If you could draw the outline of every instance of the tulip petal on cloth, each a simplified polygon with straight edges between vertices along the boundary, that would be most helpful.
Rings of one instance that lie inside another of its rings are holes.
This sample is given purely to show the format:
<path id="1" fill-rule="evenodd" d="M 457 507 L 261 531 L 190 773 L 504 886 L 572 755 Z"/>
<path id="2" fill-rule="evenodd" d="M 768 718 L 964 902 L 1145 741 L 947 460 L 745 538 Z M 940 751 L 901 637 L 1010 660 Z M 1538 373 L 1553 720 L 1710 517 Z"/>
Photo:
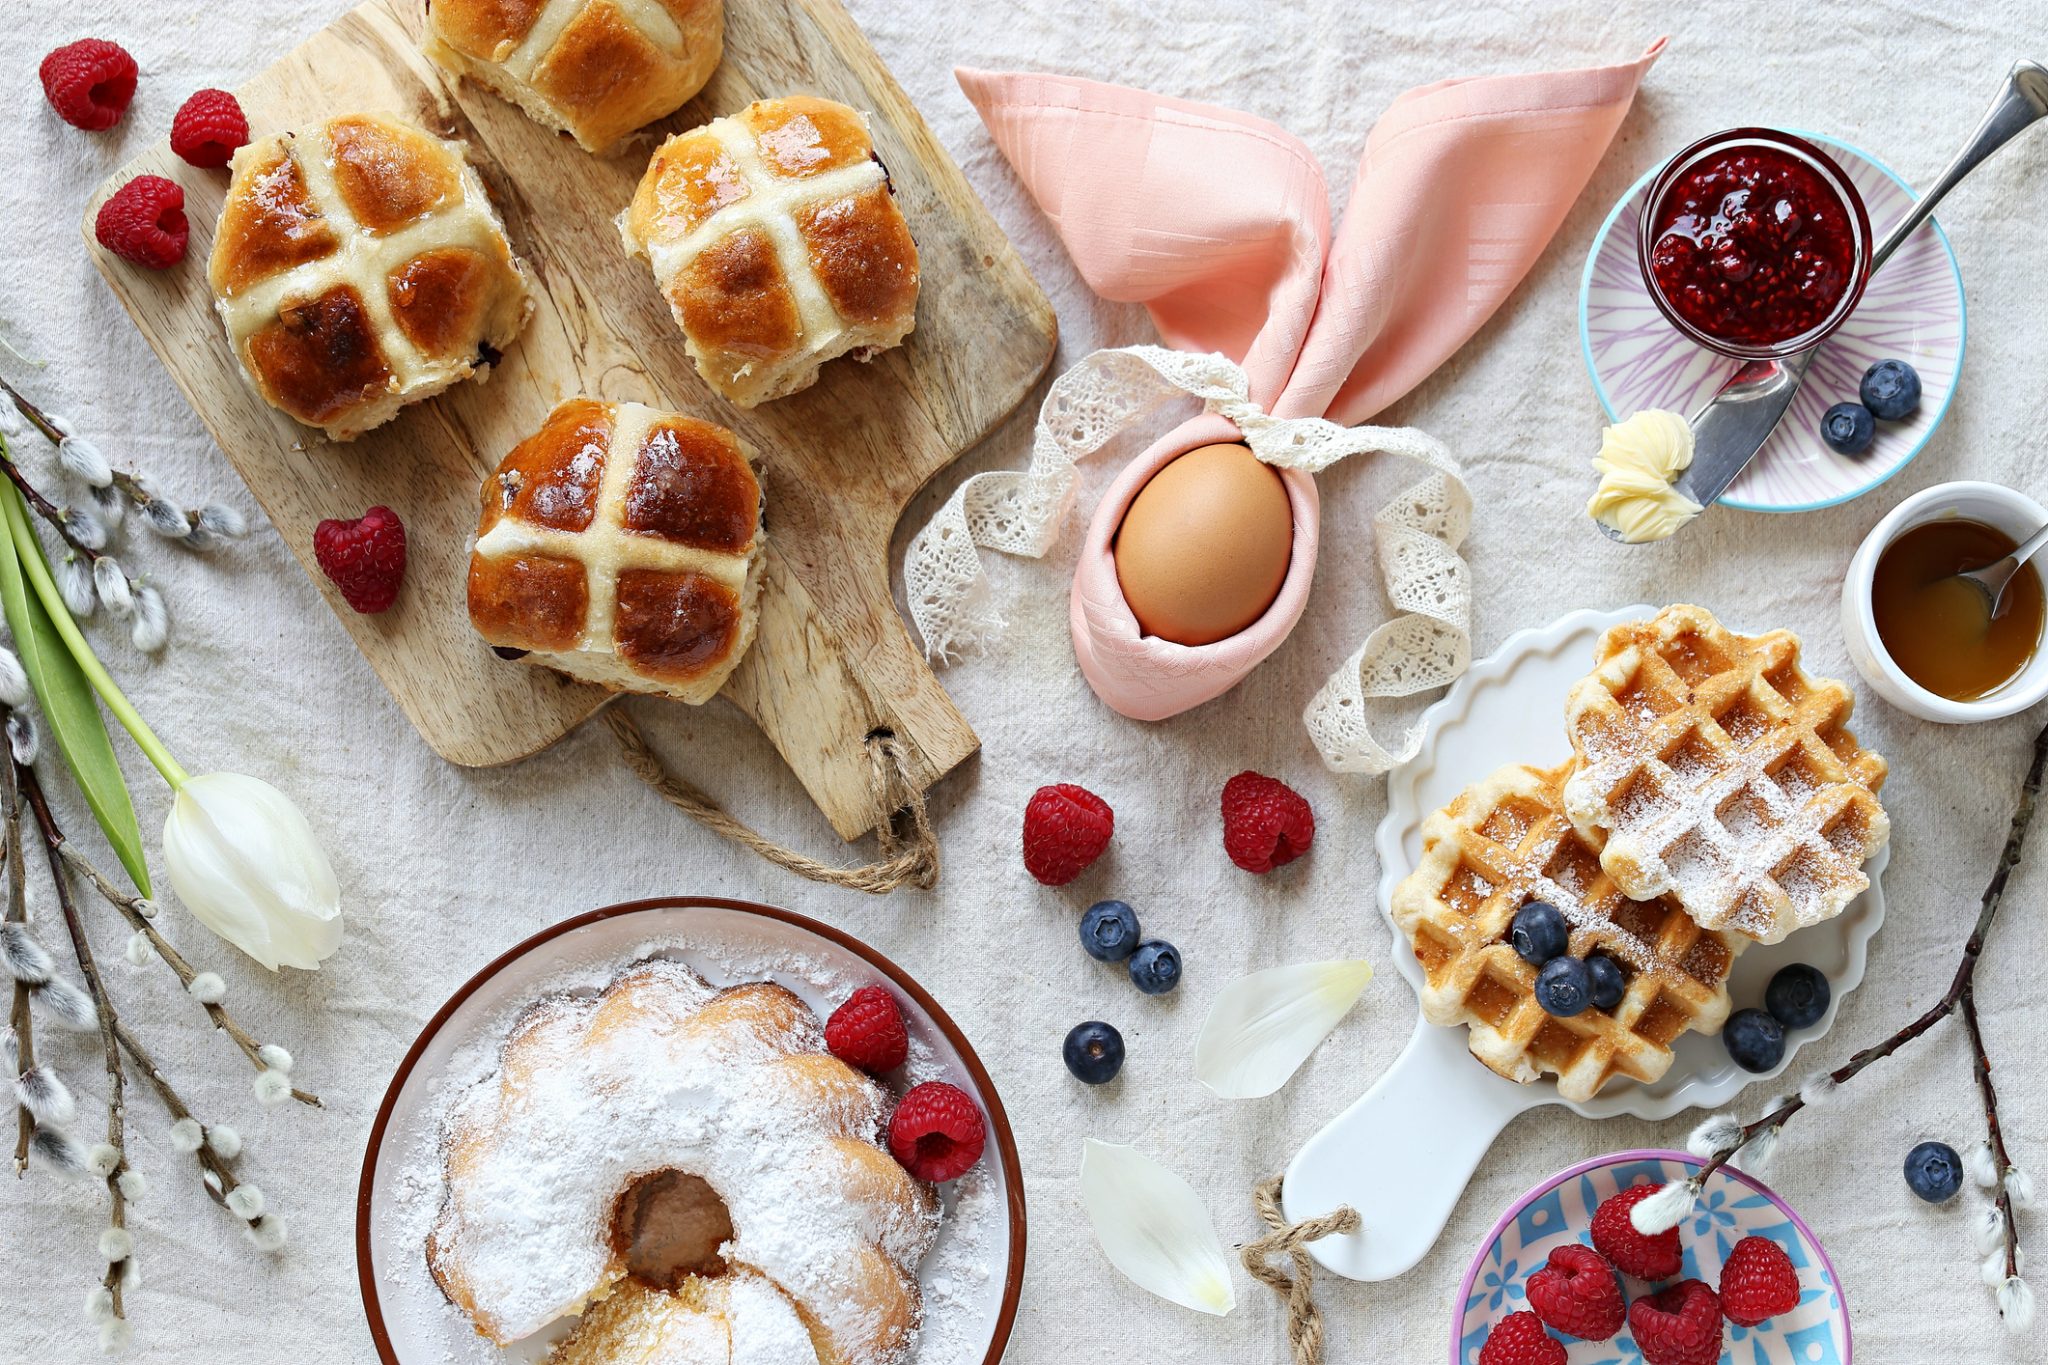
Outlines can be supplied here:
<path id="1" fill-rule="evenodd" d="M 1402 94 L 1370 133 L 1343 224 L 1332 237 L 1324 176 L 1304 146 L 1278 126 L 1242 113 L 1096 82 L 1042 75 L 955 72 L 1001 150 L 1056 228 L 1085 279 L 1103 298 L 1144 303 L 1169 348 L 1215 352 L 1243 369 L 1247 402 L 1274 418 L 1360 423 L 1416 385 L 1471 336 L 1526 274 L 1583 188 L 1664 45 L 1661 39 L 1633 62 L 1571 71 L 1446 81 Z M 1272 607 L 1248 630 L 1210 646 L 1186 647 L 1143 634 L 1117 586 L 1111 544 L 1130 501 L 1160 467 L 1200 442 L 1241 439 L 1235 423 L 1211 407 L 1158 439 L 1119 475 L 1094 512 L 1076 573 L 1071 616 L 1077 656 L 1092 688 L 1115 709 L 1145 720 L 1167 717 L 1226 691 L 1282 643 L 1305 607 L 1320 533 L 1315 485 L 1307 469 L 1282 467 L 1296 526 L 1290 570 Z M 1366 697 L 1406 695 L 1448 682 L 1467 662 L 1469 594 L 1455 550 L 1470 507 L 1453 462 L 1379 514 L 1380 556 L 1399 617 L 1384 623 L 1326 684 L 1305 716 L 1330 767 L 1379 772 L 1406 755 L 1380 746 L 1363 719 Z M 984 602 L 975 545 L 1042 555 L 1072 502 L 1072 465 L 1150 408 L 1093 382 L 1048 397 L 1030 471 L 971 478 L 914 541 L 906 571 L 912 608 L 929 651 L 939 658 L 989 639 L 1001 620 Z M 1412 445 L 1419 432 L 1385 432 L 1385 446 Z"/>
<path id="2" fill-rule="evenodd" d="M 1085 1139 L 1078 1183 L 1081 1203 L 1107 1261 L 1138 1286 L 1173 1303 L 1216 1316 L 1226 1316 L 1236 1307 L 1229 1261 L 1208 1209 L 1198 1192 L 1180 1175 L 1132 1147 Z"/>
<path id="3" fill-rule="evenodd" d="M 1259 1098 L 1279 1091 L 1352 1008 L 1373 975 L 1370 964 L 1359 958 L 1283 965 L 1251 973 L 1229 984 L 1214 998 L 1197 1039 L 1194 1070 L 1198 1080 L 1213 1093 L 1224 1098 Z"/>

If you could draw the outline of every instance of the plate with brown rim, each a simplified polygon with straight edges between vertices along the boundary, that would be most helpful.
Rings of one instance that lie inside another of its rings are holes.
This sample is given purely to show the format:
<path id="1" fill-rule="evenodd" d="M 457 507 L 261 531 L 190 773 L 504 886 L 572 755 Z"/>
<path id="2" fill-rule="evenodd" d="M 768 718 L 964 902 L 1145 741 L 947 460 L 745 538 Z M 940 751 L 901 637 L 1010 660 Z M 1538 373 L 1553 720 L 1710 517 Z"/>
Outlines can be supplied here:
<path id="1" fill-rule="evenodd" d="M 494 1068 L 498 1046 L 520 1010 L 546 994 L 594 992 L 628 963 L 656 955 L 685 962 L 717 985 L 772 979 L 798 994 L 822 1017 L 861 984 L 886 985 L 902 1009 L 912 1048 L 903 1076 L 884 1078 L 893 1091 L 925 1079 L 946 1079 L 972 1095 L 986 1117 L 989 1141 L 983 1160 L 965 1176 L 941 1189 L 945 1212 L 938 1241 L 920 1268 L 926 1323 L 905 1365 L 996 1365 L 1004 1350 L 1016 1315 L 1025 1262 L 1026 1230 L 1023 1184 L 1014 1136 L 992 1081 L 961 1030 L 922 986 L 888 958 L 839 929 L 795 913 L 755 903 L 711 898 L 660 898 L 609 906 L 564 920 L 509 949 L 470 978 L 433 1015 L 397 1067 L 371 1128 L 358 1188 L 356 1241 L 359 1282 L 373 1344 L 385 1365 L 499 1365 L 539 1361 L 573 1323 L 572 1318 L 509 1348 L 495 1348 L 442 1296 L 426 1266 L 424 1236 L 440 1203 L 440 1122 L 452 1097 Z"/>

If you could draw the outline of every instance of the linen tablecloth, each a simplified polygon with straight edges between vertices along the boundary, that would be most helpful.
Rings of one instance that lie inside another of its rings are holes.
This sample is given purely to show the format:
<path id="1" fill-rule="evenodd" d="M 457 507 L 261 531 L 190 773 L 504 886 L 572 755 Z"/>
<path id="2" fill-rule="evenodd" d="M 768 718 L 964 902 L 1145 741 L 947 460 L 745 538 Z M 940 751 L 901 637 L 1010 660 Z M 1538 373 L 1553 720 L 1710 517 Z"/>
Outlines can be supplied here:
<path id="1" fill-rule="evenodd" d="M 1277 1301 L 1242 1275 L 1236 1313 L 1213 1320 L 1145 1296 L 1100 1258 L 1076 1199 L 1081 1138 L 1137 1143 L 1204 1190 L 1228 1242 L 1255 1234 L 1250 1189 L 1373 1079 L 1406 1040 L 1416 1011 L 1374 900 L 1384 784 L 1324 773 L 1297 716 L 1328 670 L 1386 613 L 1365 525 L 1408 471 L 1360 460 L 1323 476 L 1325 544 L 1317 591 L 1294 638 L 1242 687 L 1165 725 L 1126 722 L 1098 703 L 1077 675 L 1065 625 L 1072 552 L 992 568 L 1014 624 L 1002 646 L 943 675 L 984 748 L 932 793 L 948 869 L 937 891 L 875 899 L 805 884 L 683 822 L 626 772 L 601 726 L 511 768 L 465 772 L 426 749 L 269 528 L 211 560 L 152 547 L 141 557 L 170 599 L 174 644 L 157 664 L 107 646 L 136 701 L 187 764 L 263 774 L 298 799 L 332 852 L 346 897 L 348 939 L 323 971 L 272 976 L 212 940 L 175 907 L 166 923 L 258 1035 L 286 1043 L 326 1110 L 258 1111 L 245 1066 L 159 967 L 129 968 L 114 918 L 88 911 L 113 990 L 197 1107 L 245 1135 L 241 1170 L 290 1221 L 291 1246 L 277 1259 L 257 1253 L 204 1198 L 152 1095 L 131 1086 L 131 1157 L 152 1187 L 131 1213 L 144 1285 L 128 1299 L 141 1359 L 247 1365 L 371 1360 L 355 1279 L 352 1202 L 363 1142 L 389 1073 L 427 1016 L 456 985 L 510 942 L 570 913 L 630 897 L 687 892 L 765 899 L 844 925 L 917 973 L 976 1042 L 1017 1126 L 1030 1205 L 1030 1267 L 1009 1359 L 1020 1365 L 1116 1359 L 1286 1361 Z M 1716 127 L 1765 122 L 1843 136 L 1925 184 L 1972 125 L 2009 60 L 2048 46 L 2042 0 L 1939 9 L 1843 1 L 1675 7 L 1634 0 L 1537 0 L 1510 6 L 1167 0 L 972 6 L 849 0 L 856 16 L 1057 305 L 1063 366 L 1092 349 L 1153 339 L 1141 310 L 1091 298 L 953 83 L 953 65 L 1062 71 L 1235 106 L 1286 124 L 1321 156 L 1341 206 L 1365 129 L 1397 92 L 1442 77 L 1619 60 L 1667 30 L 1673 39 L 1588 191 L 1517 295 L 1445 368 L 1381 419 L 1427 427 L 1463 458 L 1479 509 L 1470 542 L 1479 652 L 1568 608 L 1695 599 L 1741 627 L 1797 629 L 1816 670 L 1851 677 L 1835 620 L 1840 576 L 1857 539 L 1897 499 L 1945 478 L 1984 477 L 2043 492 L 2040 178 L 2048 133 L 2003 154 L 1942 211 L 1969 290 L 1969 347 L 1959 398 L 1930 447 L 1894 481 L 1853 504 L 1797 517 L 1720 513 L 1663 548 L 1611 546 L 1580 515 L 1601 418 L 1578 354 L 1575 296 L 1588 242 L 1612 202 L 1662 154 Z M 343 0 L 35 0 L 10 8 L 0 90 L 0 335 L 42 370 L 0 353 L 0 369 L 117 457 L 187 495 L 254 505 L 89 264 L 76 232 L 80 203 L 103 175 L 159 135 L 191 88 L 239 84 L 345 8 Z M 1897 1172 L 1908 1147 L 1930 1137 L 1967 1148 L 1983 1131 L 1960 1030 L 1947 1025 L 1788 1129 L 1768 1177 L 1827 1241 L 1870 1362 L 2037 1360 L 2036 1344 L 2008 1339 L 1979 1280 L 1962 1206 L 1934 1210 L 1911 1198 Z M 2038 714 L 1962 730 L 1918 724 L 1866 696 L 1856 728 L 1891 760 L 1890 915 L 1832 1036 L 1800 1054 L 1792 1080 L 1892 1030 L 1944 988 L 2001 841 Z M 1600 1151 L 1681 1142 L 1693 1119 L 1592 1122 L 1547 1108 L 1509 1126 L 1429 1258 L 1391 1284 L 1319 1280 L 1333 1361 L 1441 1360 L 1457 1276 L 1500 1208 L 1546 1174 Z M 1213 992 L 1245 969 L 1354 953 L 1384 966 L 1356 1010 L 1285 1089 L 1264 1101 L 1217 1101 L 1192 1079 L 1192 1042 Z M 72 1361 L 96 1354 L 79 1305 L 96 1275 L 102 1192 L 35 1175 L 0 1198 L 0 1360 Z M 2048 831 L 2040 831 L 1978 979 L 2015 1160 L 2048 1177 L 2048 1103 L 2038 965 L 2048 950 Z M 737 711 L 637 704 L 635 716 L 737 813 L 810 853 L 842 853 L 772 749 Z M 1319 835 L 1306 860 L 1261 879 L 1221 856 L 1215 792 L 1243 767 L 1284 776 L 1315 804 Z M 1033 787 L 1064 779 L 1100 792 L 1118 812 L 1112 853 L 1057 892 L 1031 882 L 1017 857 L 1020 810 Z M 121 40 L 144 69 L 136 104 L 114 133 L 86 136 L 56 120 L 35 84 L 41 54 L 81 35 Z M 1127 898 L 1188 963 L 1179 993 L 1150 999 L 1078 951 L 1076 912 L 1100 896 Z M 1087 1016 L 1116 1022 L 1130 1050 L 1119 1084 L 1082 1088 L 1058 1060 L 1065 1029 Z M 897 548 L 961 476 L 1025 459 L 1029 409 L 961 461 L 905 518 Z M 47 1043 L 90 1115 L 99 1095 L 93 1042 Z M 162 820 L 164 790 L 123 745 L 146 830 Z M 2048 1255 L 2048 1214 L 2023 1224 L 2037 1256 Z M 97 848 L 85 811 L 67 799 L 60 813 Z M 1112 473 L 1107 462 L 1085 472 L 1084 508 Z"/>

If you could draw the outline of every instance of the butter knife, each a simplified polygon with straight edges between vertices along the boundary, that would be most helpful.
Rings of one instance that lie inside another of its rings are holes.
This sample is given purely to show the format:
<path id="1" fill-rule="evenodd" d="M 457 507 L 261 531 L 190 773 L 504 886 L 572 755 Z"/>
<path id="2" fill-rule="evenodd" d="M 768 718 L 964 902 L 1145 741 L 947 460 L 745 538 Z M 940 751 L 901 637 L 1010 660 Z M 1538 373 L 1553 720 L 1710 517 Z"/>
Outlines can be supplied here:
<path id="1" fill-rule="evenodd" d="M 1745 362 L 1708 403 L 1688 419 L 1694 435 L 1693 461 L 1676 482 L 1676 489 L 1704 509 L 1710 507 L 1763 447 L 1794 399 L 1821 344 L 1782 359 Z M 2016 61 L 1975 132 L 1936 182 L 1886 234 L 1872 253 L 1871 274 L 1875 274 L 1907 238 L 1927 221 L 1940 201 L 1972 171 L 2021 132 L 2048 113 L 2048 68 L 2030 60 Z M 1620 532 L 1596 522 L 1609 539 L 1621 542 Z"/>

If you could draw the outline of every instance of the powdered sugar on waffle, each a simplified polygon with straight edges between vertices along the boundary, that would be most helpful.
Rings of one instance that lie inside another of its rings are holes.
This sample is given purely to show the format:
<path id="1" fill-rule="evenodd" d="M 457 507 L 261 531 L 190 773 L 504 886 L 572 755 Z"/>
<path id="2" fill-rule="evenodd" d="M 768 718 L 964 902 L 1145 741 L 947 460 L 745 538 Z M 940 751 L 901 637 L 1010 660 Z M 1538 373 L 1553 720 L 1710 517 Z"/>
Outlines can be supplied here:
<path id="1" fill-rule="evenodd" d="M 1823 835 L 1823 825 L 1838 810 L 1834 803 L 1815 799 L 1822 791 L 1796 757 L 1773 774 L 1766 770 L 1780 753 L 1769 747 L 1745 751 L 1718 771 L 1687 765 L 1684 746 L 1669 764 L 1631 746 L 1618 746 L 1586 762 L 1565 784 L 1565 806 L 1576 827 L 1596 831 L 1607 828 L 1609 858 L 1625 858 L 1641 870 L 1642 882 L 1631 889 L 1645 895 L 1674 894 L 1702 926 L 1733 928 L 1763 942 L 1776 942 L 1790 932 L 1834 916 L 1867 887 L 1860 840 L 1840 851 Z M 1778 908 L 1767 896 L 1772 881 L 1786 893 L 1791 921 L 1780 925 Z M 1656 791 L 1639 782 L 1621 786 L 1640 769 L 1656 776 Z"/>
<path id="2" fill-rule="evenodd" d="M 1465 828 L 1499 847 L 1499 855 L 1492 858 L 1501 883 L 1521 893 L 1511 899 L 1514 907 L 1539 899 L 1558 909 L 1572 931 L 1598 934 L 1602 950 L 1623 961 L 1632 971 L 1674 974 L 1681 966 L 1660 960 L 1655 942 L 1638 931 L 1624 902 L 1618 915 L 1588 901 L 1592 878 L 1599 875 L 1594 851 L 1580 843 L 1577 857 L 1558 858 L 1560 847 L 1577 842 L 1578 837 L 1550 805 L 1553 775 L 1526 768 L 1508 768 L 1489 777 L 1460 797 L 1467 804 L 1462 818 L 1446 811 L 1431 817 L 1432 827 L 1441 822 L 1448 828 L 1425 828 L 1425 843 L 1457 842 L 1456 828 Z M 1470 893 L 1480 899 L 1501 888 L 1484 871 L 1462 859 L 1451 875 L 1471 878 Z M 1537 824 L 1518 803 L 1525 800 L 1541 803 L 1557 831 L 1527 848 L 1522 848 Z M 1438 928 L 1459 936 L 1477 926 L 1462 917 L 1431 915 Z"/>
<path id="3" fill-rule="evenodd" d="M 819 1177 L 804 1167 L 818 1134 L 760 1086 L 735 1079 L 746 1067 L 654 1065 L 652 1039 L 621 1043 L 648 1063 L 615 1069 L 599 1055 L 576 1052 L 536 1075 L 528 1089 L 533 1099 L 508 1155 L 469 1202 L 481 1223 L 463 1228 L 464 1255 L 509 1318 L 543 1319 L 600 1274 L 611 1201 L 579 1199 L 575 1191 L 612 1187 L 639 1172 L 681 1162 L 730 1194 L 737 1225 L 742 1202 L 750 1209 L 730 1250 L 830 1316 L 847 1308 L 828 1266 L 830 1247 L 878 1240 L 914 1266 L 932 1241 L 932 1224 L 873 1227 L 872 1211 L 818 1198 Z M 413 1130 L 392 1185 L 407 1229 L 400 1247 L 421 1248 L 443 1204 L 441 1129 L 488 1102 L 496 1110 L 499 1047 L 523 1015 L 530 1024 L 586 1016 L 597 991 L 631 961 L 651 956 L 682 957 L 718 984 L 777 978 L 821 1012 L 871 978 L 774 945 L 738 947 L 712 961 L 669 942 L 649 941 L 628 955 L 562 972 L 533 995 L 546 1003 L 501 1011 L 497 1022 L 478 1028 L 443 1070 L 451 1080 L 439 1123 Z M 990 1282 L 1001 1278 L 1003 1211 L 993 1181 L 981 1165 L 947 1191 L 943 1235 L 921 1268 L 924 1325 L 897 1359 L 927 1365 L 970 1365 L 985 1346 Z M 559 1327 L 500 1351 L 481 1338 L 438 1291 L 417 1252 L 402 1252 L 397 1274 L 384 1275 L 386 1315 L 408 1314 L 442 1344 L 445 1361 L 538 1361 Z M 810 1360 L 807 1335 L 788 1342 L 756 1341 L 741 1359 Z M 948 1074 L 930 1047 L 914 1034 L 908 1083 Z M 878 1096 L 876 1123 L 886 1116 L 887 1098 Z"/>
<path id="4" fill-rule="evenodd" d="M 1888 837 L 1888 819 L 1872 801 L 1867 817 L 1843 818 L 1852 781 L 1824 781 L 1812 771 L 1799 725 L 1787 725 L 1779 744 L 1765 741 L 1775 724 L 1748 697 L 1738 701 L 1716 722 L 1734 744 L 1725 751 L 1688 734 L 1666 758 L 1656 752 L 1670 735 L 1646 697 L 1614 695 L 1629 679 L 1628 656 L 1609 661 L 1575 688 L 1566 708 L 1580 765 L 1564 785 L 1564 808 L 1587 839 L 1606 838 L 1603 863 L 1634 896 L 1674 895 L 1701 926 L 1734 929 L 1766 944 L 1838 914 L 1869 885 L 1860 865 Z M 1616 705 L 1630 720 L 1627 726 L 1581 725 L 1581 719 Z"/>
<path id="5" fill-rule="evenodd" d="M 1576 865 L 1568 861 L 1555 875 L 1544 867 L 1553 857 L 1565 835 L 1542 843 L 1503 870 L 1527 889 L 1527 900 L 1545 900 L 1559 910 L 1571 930 L 1597 933 L 1601 940 L 1601 950 L 1624 961 L 1633 971 L 1673 973 L 1676 966 L 1660 960 L 1651 941 L 1632 931 L 1628 924 L 1588 904 L 1584 898 L 1587 886 Z"/>

